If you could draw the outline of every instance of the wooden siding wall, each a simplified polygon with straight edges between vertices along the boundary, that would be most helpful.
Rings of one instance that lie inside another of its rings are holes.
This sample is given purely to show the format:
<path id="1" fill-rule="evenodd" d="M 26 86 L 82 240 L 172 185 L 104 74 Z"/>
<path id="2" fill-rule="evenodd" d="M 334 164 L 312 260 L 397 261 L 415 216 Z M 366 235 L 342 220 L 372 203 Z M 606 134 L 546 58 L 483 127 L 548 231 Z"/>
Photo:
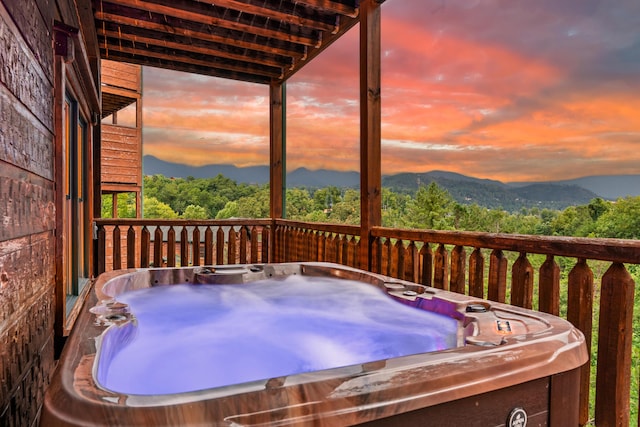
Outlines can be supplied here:
<path id="1" fill-rule="evenodd" d="M 126 188 L 121 185 L 129 185 L 133 187 L 141 187 L 142 181 L 141 135 L 139 129 L 112 125 L 102 124 L 102 169 L 101 169 L 103 188 L 104 191 L 111 189 L 123 191 Z M 136 188 L 131 188 L 130 191 L 136 191 Z"/>
<path id="2" fill-rule="evenodd" d="M 104 86 L 110 86 L 114 88 L 120 88 L 128 90 L 138 94 L 141 94 L 141 66 L 119 62 L 104 60 L 101 63 L 101 81 L 104 93 L 113 90 Z M 130 96 L 130 94 L 117 92 L 124 96 Z"/>
<path id="3" fill-rule="evenodd" d="M 0 332 L 0 426 L 24 426 L 33 425 L 54 365 L 55 214 L 54 173 L 53 53 L 51 47 L 53 8 L 46 2 L 31 0 L 3 1 L 0 5 L 0 202 Z"/>

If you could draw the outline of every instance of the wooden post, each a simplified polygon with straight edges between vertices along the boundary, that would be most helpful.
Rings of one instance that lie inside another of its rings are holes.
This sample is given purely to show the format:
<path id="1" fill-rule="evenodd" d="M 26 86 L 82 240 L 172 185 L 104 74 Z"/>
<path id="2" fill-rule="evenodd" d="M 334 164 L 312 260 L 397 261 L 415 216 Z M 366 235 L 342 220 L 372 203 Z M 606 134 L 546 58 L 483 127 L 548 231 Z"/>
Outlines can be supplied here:
<path id="1" fill-rule="evenodd" d="M 602 278 L 598 340 L 598 360 L 596 382 L 595 419 L 597 426 L 628 426 L 630 421 L 630 380 L 632 348 L 632 325 L 634 294 L 634 281 L 622 263 L 613 263 Z"/>
<path id="2" fill-rule="evenodd" d="M 581 258 L 568 274 L 568 286 L 567 319 L 584 334 L 587 351 L 591 356 L 592 352 L 593 293 L 593 273 L 584 258 Z M 579 425 L 584 427 L 589 421 L 589 403 L 591 367 L 590 363 L 586 363 L 581 367 Z"/>
<path id="3" fill-rule="evenodd" d="M 379 1 L 373 0 L 365 0 L 360 3 L 360 150 L 361 226 L 360 235 L 361 243 L 360 260 L 359 265 L 365 269 L 371 269 L 370 243 L 369 239 L 371 228 L 381 225 L 381 80 L 380 60 L 381 32 L 381 14 Z"/>
<path id="4" fill-rule="evenodd" d="M 285 93 L 285 83 L 275 83 L 270 85 L 270 214 L 271 218 L 283 218 L 284 210 L 285 170 L 284 168 L 285 156 L 285 131 L 284 127 L 285 117 L 284 113 Z"/>
<path id="5" fill-rule="evenodd" d="M 280 219 L 284 217 L 285 194 L 285 188 L 286 184 L 285 179 L 285 123 L 286 119 L 285 112 L 285 105 L 286 101 L 285 88 L 286 83 L 272 83 L 270 86 L 270 216 L 272 220 L 276 219 Z M 272 249 L 274 256 L 274 261 L 278 261 L 274 255 L 279 253 L 279 249 L 275 231 L 275 220 L 272 226 L 274 232 L 270 233 L 270 240 L 269 245 Z"/>

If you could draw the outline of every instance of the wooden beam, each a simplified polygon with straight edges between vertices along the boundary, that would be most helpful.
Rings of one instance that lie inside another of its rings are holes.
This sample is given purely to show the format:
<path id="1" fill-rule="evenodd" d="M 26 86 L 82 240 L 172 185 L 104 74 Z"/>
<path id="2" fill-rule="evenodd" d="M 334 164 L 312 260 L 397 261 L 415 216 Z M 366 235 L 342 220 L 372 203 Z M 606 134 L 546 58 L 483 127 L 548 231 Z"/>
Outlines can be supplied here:
<path id="1" fill-rule="evenodd" d="M 298 59 L 302 57 L 306 54 L 306 50 L 300 51 L 296 50 L 297 45 L 289 43 L 283 43 L 282 47 L 271 44 L 252 42 L 233 37 L 219 35 L 212 32 L 199 31 L 195 29 L 183 27 L 182 25 L 183 21 L 170 17 L 164 17 L 166 23 L 162 24 L 157 22 L 102 12 L 96 12 L 96 17 L 100 20 L 105 21 L 118 26 L 124 25 L 130 27 L 156 31 L 167 34 L 172 34 L 182 36 L 186 38 L 236 46 L 237 47 L 266 52 L 274 54 Z M 208 28 L 209 31 L 213 31 L 213 28 Z"/>
<path id="2" fill-rule="evenodd" d="M 354 18 L 358 16 L 359 11 L 357 7 L 354 7 L 330 0 L 302 0 L 296 2 L 318 9 Z"/>
<path id="3" fill-rule="evenodd" d="M 356 18 L 345 17 L 342 20 L 341 24 L 337 33 L 331 34 L 324 33 L 326 37 L 322 41 L 321 45 L 316 48 L 309 48 L 306 56 L 304 57 L 305 63 L 309 63 L 314 58 L 330 46 L 360 21 Z M 288 80 L 294 74 L 301 69 L 304 64 L 297 64 L 297 66 L 285 72 L 284 80 Z"/>
<path id="4" fill-rule="evenodd" d="M 143 56 L 120 52 L 109 51 L 108 58 L 105 50 L 101 49 L 103 58 L 112 60 L 153 67 L 185 72 L 241 81 L 263 84 L 269 84 L 273 79 L 266 76 L 234 71 L 230 71 L 226 69 L 214 68 L 213 64 L 201 65 L 174 61 L 171 59 L 163 59 Z"/>
<path id="5" fill-rule="evenodd" d="M 381 81 L 381 38 L 380 25 L 381 21 L 380 4 L 374 0 L 363 0 L 360 5 L 360 175 L 361 197 L 361 229 L 360 268 L 369 269 L 371 264 L 369 235 L 372 227 L 381 225 L 381 99 L 380 95 Z"/>
<path id="6" fill-rule="evenodd" d="M 296 13 L 295 8 L 295 3 L 291 3 L 288 7 L 284 7 L 280 3 L 280 8 L 286 10 L 285 12 L 272 8 L 269 8 L 264 5 L 256 4 L 252 4 L 245 1 L 231 0 L 210 0 L 210 4 L 242 12 L 277 20 L 298 26 L 313 28 L 322 31 L 327 31 L 332 32 L 336 31 L 337 27 L 336 23 L 329 23 L 318 19 L 314 19 L 309 16 L 302 16 L 301 12 Z"/>
<path id="7" fill-rule="evenodd" d="M 285 171 L 285 87 L 286 83 L 272 83 L 270 86 L 270 215 L 272 219 L 279 218 L 283 218 L 284 213 Z"/>
<path id="8" fill-rule="evenodd" d="M 217 17 L 217 11 L 213 6 L 202 3 L 195 2 L 191 5 L 188 5 L 184 2 L 174 6 L 165 5 L 142 0 L 108 0 L 110 1 L 100 2 L 101 5 L 113 5 L 138 9 L 150 13 L 155 13 L 174 17 L 190 21 L 244 32 L 301 44 L 311 46 L 319 46 L 321 41 L 318 37 L 314 37 L 298 34 L 292 31 L 288 31 L 281 29 L 276 30 L 252 24 L 248 24 L 233 20 Z M 97 20 L 102 11 L 99 7 L 96 16 Z"/>
<path id="9" fill-rule="evenodd" d="M 281 78 L 282 74 L 282 69 L 271 67 L 257 67 L 246 63 L 240 64 L 236 62 L 226 62 L 214 57 L 205 58 L 200 55 L 195 55 L 193 56 L 174 51 L 169 51 L 162 49 L 153 50 L 148 47 L 144 48 L 134 48 L 122 46 L 114 44 L 110 44 L 105 51 L 103 57 L 110 60 L 109 56 L 113 53 L 120 52 L 137 56 L 141 55 L 147 57 L 170 61 L 176 63 L 183 63 L 191 65 L 196 65 L 256 75 L 267 76 L 273 78 Z M 200 56 L 201 60 L 195 56 Z"/>
<path id="10" fill-rule="evenodd" d="M 128 32 L 104 31 L 100 29 L 97 36 L 104 36 L 116 39 L 128 40 L 134 43 L 139 43 L 151 46 L 156 46 L 169 49 L 204 55 L 248 63 L 252 63 L 274 67 L 282 69 L 283 66 L 291 67 L 291 62 L 288 63 L 264 56 L 257 52 L 253 55 L 239 54 L 224 50 L 214 45 L 205 45 L 201 42 L 175 41 L 167 40 L 165 34 L 163 39 L 146 36 Z"/>

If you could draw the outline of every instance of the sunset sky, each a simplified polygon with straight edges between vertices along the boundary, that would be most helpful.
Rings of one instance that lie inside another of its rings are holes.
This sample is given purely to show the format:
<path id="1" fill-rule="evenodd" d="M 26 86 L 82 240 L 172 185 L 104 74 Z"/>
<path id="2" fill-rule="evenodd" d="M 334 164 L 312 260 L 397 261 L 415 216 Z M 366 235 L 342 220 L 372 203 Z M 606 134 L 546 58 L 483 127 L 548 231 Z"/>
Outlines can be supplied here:
<path id="1" fill-rule="evenodd" d="M 504 181 L 540 181 L 612 174 L 640 174 L 640 0 L 387 0 L 382 7 L 382 168 L 384 174 L 444 170 Z M 269 103 L 267 86 L 155 69 L 145 67 L 143 93 L 144 152 L 164 160 L 195 165 L 226 163 L 244 166 L 268 165 Z M 331 169 L 347 171 L 359 169 L 358 27 L 354 28 L 287 82 L 287 168 Z"/>

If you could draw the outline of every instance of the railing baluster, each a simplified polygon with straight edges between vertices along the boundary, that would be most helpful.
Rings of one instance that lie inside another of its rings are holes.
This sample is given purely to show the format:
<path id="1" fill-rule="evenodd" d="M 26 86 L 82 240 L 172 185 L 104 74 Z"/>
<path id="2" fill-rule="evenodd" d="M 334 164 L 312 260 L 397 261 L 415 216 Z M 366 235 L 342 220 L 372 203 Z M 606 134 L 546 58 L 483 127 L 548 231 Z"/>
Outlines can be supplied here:
<path id="1" fill-rule="evenodd" d="M 421 268 L 420 273 L 420 279 L 419 283 L 431 287 L 433 283 L 433 255 L 429 243 L 424 243 L 420 251 Z"/>
<path id="2" fill-rule="evenodd" d="M 622 263 L 613 263 L 602 277 L 598 339 L 598 361 L 596 379 L 595 421 L 597 426 L 628 426 L 630 421 L 630 382 L 632 339 L 632 326 L 634 295 L 634 281 Z"/>
<path id="3" fill-rule="evenodd" d="M 349 265 L 349 239 L 347 235 L 341 235 L 340 244 L 341 255 L 340 262 L 343 265 Z"/>
<path id="4" fill-rule="evenodd" d="M 135 264 L 136 256 L 135 257 L 136 244 L 135 231 L 133 226 L 129 226 L 127 233 L 127 268 L 135 268 Z"/>
<path id="5" fill-rule="evenodd" d="M 141 232 L 140 258 L 140 268 L 148 268 L 150 261 L 150 233 L 147 227 L 143 225 Z"/>
<path id="6" fill-rule="evenodd" d="M 498 302 L 504 303 L 506 300 L 506 290 L 508 261 L 501 250 L 493 250 L 490 256 L 490 262 L 488 284 L 488 299 Z"/>
<path id="7" fill-rule="evenodd" d="M 189 240 L 187 228 L 186 226 L 183 226 L 180 235 L 180 266 L 185 267 L 190 265 L 189 260 Z"/>
<path id="8" fill-rule="evenodd" d="M 434 255 L 434 287 L 440 289 L 448 290 L 448 253 L 446 248 L 444 244 L 440 244 Z"/>
<path id="9" fill-rule="evenodd" d="M 232 265 L 237 263 L 237 235 L 235 230 L 233 226 L 229 229 L 228 242 L 228 249 L 227 247 L 228 261 L 227 259 L 228 264 Z"/>
<path id="10" fill-rule="evenodd" d="M 469 295 L 479 298 L 484 298 L 484 258 L 480 249 L 481 248 L 475 248 L 469 258 Z"/>
<path id="11" fill-rule="evenodd" d="M 201 248 L 200 230 L 198 226 L 195 226 L 192 235 L 192 251 L 193 255 L 192 264 L 194 266 L 200 266 Z"/>
<path id="12" fill-rule="evenodd" d="M 377 236 L 372 239 L 371 246 L 371 271 L 375 273 L 381 273 L 382 255 L 382 246 L 380 237 Z"/>
<path id="13" fill-rule="evenodd" d="M 382 250 L 382 265 L 381 263 L 382 268 L 381 273 L 385 275 L 391 275 L 392 253 L 392 246 L 390 238 L 386 238 Z"/>
<path id="14" fill-rule="evenodd" d="M 327 246 L 326 237 L 327 233 L 323 231 L 322 231 L 318 233 L 318 261 L 322 262 L 326 261 L 326 244 Z"/>
<path id="15" fill-rule="evenodd" d="M 239 255 L 239 263 L 242 264 L 246 264 L 247 262 L 247 238 L 248 240 L 247 230 L 246 226 L 241 226 L 240 229 Z"/>
<path id="16" fill-rule="evenodd" d="M 223 265 L 224 263 L 225 242 L 225 238 L 223 228 L 219 225 L 216 235 L 216 265 Z"/>
<path id="17" fill-rule="evenodd" d="M 261 263 L 268 263 L 272 261 L 269 259 L 270 241 L 270 233 L 273 231 L 266 227 L 262 227 L 261 254 Z"/>
<path id="18" fill-rule="evenodd" d="M 521 252 L 518 258 L 514 263 L 512 267 L 511 304 L 528 309 L 532 309 L 533 295 L 533 286 L 534 272 L 532 266 L 527 258 L 527 253 Z"/>
<path id="19" fill-rule="evenodd" d="M 205 232 L 205 254 L 204 265 L 213 265 L 213 254 L 214 250 L 213 237 L 213 232 L 210 226 L 207 226 Z"/>
<path id="20" fill-rule="evenodd" d="M 106 270 L 106 247 L 107 243 L 106 240 L 106 231 L 104 225 L 99 225 L 97 232 L 98 245 L 97 258 L 97 275 L 104 273 Z"/>
<path id="21" fill-rule="evenodd" d="M 358 250 L 359 244 L 358 240 L 355 235 L 354 237 L 353 234 L 350 238 L 348 243 L 350 256 L 349 257 L 349 263 L 348 265 L 356 269 L 359 263 L 358 254 Z"/>
<path id="22" fill-rule="evenodd" d="M 319 252 L 320 248 L 320 231 L 317 231 L 313 232 L 312 230 L 311 239 L 311 244 L 310 249 L 311 253 L 311 257 L 310 259 L 314 261 L 320 261 L 320 256 Z"/>
<path id="23" fill-rule="evenodd" d="M 540 268 L 539 273 L 539 310 L 545 312 L 555 315 L 559 315 L 560 299 L 560 269 L 558 265 L 555 261 L 553 255 L 547 255 L 547 258 Z"/>
<path id="24" fill-rule="evenodd" d="M 583 332 L 588 353 L 591 354 L 592 347 L 593 299 L 593 286 L 594 280 L 593 273 L 587 264 L 585 259 L 579 259 L 568 275 L 568 286 L 567 319 L 576 327 Z M 581 426 L 586 425 L 589 420 L 589 411 L 591 364 L 586 362 L 581 368 L 580 402 L 579 417 L 579 422 Z"/>
<path id="25" fill-rule="evenodd" d="M 450 288 L 451 291 L 456 293 L 465 294 L 466 258 L 466 252 L 463 246 L 457 244 L 451 252 L 451 265 Z"/>
<path id="26" fill-rule="evenodd" d="M 119 270 L 122 268 L 121 255 L 121 238 L 120 229 L 117 224 L 114 228 L 112 233 L 113 237 L 113 249 L 112 266 L 113 270 Z"/>
<path id="27" fill-rule="evenodd" d="M 272 249 L 276 255 L 275 262 L 283 262 L 285 258 L 285 254 L 286 246 L 285 248 L 284 229 L 283 225 L 276 228 L 276 234 L 275 239 L 276 243 L 276 247 Z"/>
<path id="28" fill-rule="evenodd" d="M 312 246 L 313 242 L 314 233 L 312 230 L 306 229 L 303 233 L 303 240 L 304 244 L 303 249 L 303 254 L 302 261 L 316 261 L 316 254 L 315 254 Z"/>
<path id="29" fill-rule="evenodd" d="M 303 259 L 304 257 L 304 232 L 300 228 L 296 228 L 295 232 L 295 236 L 294 238 L 296 250 L 295 251 L 295 257 L 293 260 L 297 262 Z"/>
<path id="30" fill-rule="evenodd" d="M 257 227 L 255 225 L 250 228 L 250 237 L 249 241 L 250 245 L 250 263 L 259 263 L 258 251 L 259 239 L 259 235 Z"/>
<path id="31" fill-rule="evenodd" d="M 390 261 L 390 272 L 389 274 L 391 277 L 400 278 L 403 273 L 404 264 L 404 246 L 402 240 L 398 239 L 392 248 L 391 256 Z"/>
<path id="32" fill-rule="evenodd" d="M 414 241 L 412 239 L 406 249 L 406 253 L 404 267 L 404 274 L 403 279 L 409 281 L 413 282 L 417 282 L 417 271 L 416 267 L 418 263 L 417 260 L 417 249 Z"/>
<path id="33" fill-rule="evenodd" d="M 156 226 L 154 233 L 154 267 L 163 267 L 164 265 L 163 258 L 163 234 L 161 226 Z"/>
<path id="34" fill-rule="evenodd" d="M 175 267 L 176 265 L 175 259 L 176 251 L 176 239 L 175 230 L 173 226 L 169 226 L 169 229 L 167 235 L 167 267 Z"/>

